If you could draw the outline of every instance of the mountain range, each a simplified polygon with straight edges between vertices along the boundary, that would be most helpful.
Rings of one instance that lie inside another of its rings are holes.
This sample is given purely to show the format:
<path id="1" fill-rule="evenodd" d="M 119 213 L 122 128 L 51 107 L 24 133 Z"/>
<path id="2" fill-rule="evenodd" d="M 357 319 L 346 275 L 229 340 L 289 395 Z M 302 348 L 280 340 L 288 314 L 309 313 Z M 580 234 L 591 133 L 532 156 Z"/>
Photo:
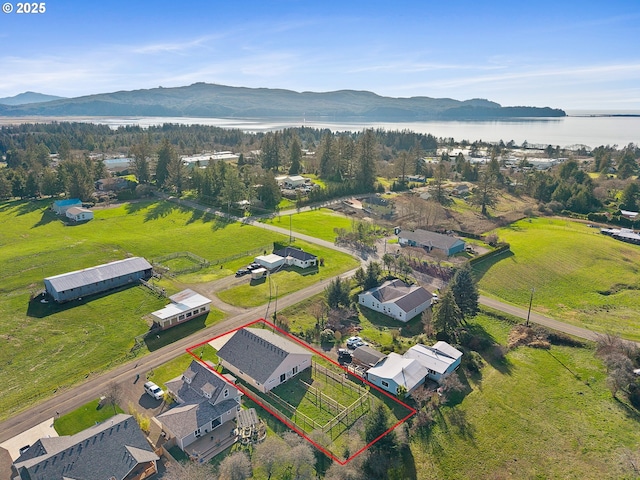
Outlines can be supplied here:
<path id="1" fill-rule="evenodd" d="M 446 98 L 415 97 L 405 98 L 384 97 L 368 91 L 343 90 L 323 93 L 311 92 L 298 92 L 280 89 L 235 87 L 213 84 L 197 83 L 189 86 L 170 88 L 158 88 L 98 94 L 72 98 L 56 98 L 47 100 L 48 96 L 29 92 L 5 99 L 0 99 L 0 116 L 132 116 L 197 117 L 249 118 L 293 117 L 345 119 L 356 118 L 375 120 L 469 120 L 500 119 L 522 117 L 561 117 L 567 115 L 563 110 L 544 107 L 504 107 L 497 103 L 483 99 L 474 99 L 462 101 Z"/>

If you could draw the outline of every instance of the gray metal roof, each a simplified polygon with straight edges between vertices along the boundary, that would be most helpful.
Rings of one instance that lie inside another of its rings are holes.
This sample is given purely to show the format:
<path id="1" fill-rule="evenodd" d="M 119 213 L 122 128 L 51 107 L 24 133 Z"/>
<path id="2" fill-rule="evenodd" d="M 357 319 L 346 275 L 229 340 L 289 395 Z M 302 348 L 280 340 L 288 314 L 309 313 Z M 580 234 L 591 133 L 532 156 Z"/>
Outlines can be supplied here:
<path id="1" fill-rule="evenodd" d="M 111 262 L 109 263 L 45 278 L 54 289 L 59 292 L 81 287 L 87 285 L 141 271 L 152 269 L 151 264 L 141 257 L 132 257 L 127 259 Z"/>
<path id="2" fill-rule="evenodd" d="M 267 329 L 251 328 L 244 328 L 237 331 L 233 335 L 218 352 L 218 356 L 263 385 L 291 353 L 311 355 L 311 351 Z"/>
<path id="3" fill-rule="evenodd" d="M 425 303 L 431 301 L 433 295 L 421 286 L 414 285 L 410 286 L 405 283 L 402 280 L 396 279 L 385 282 L 380 286 L 363 293 L 369 293 L 381 303 L 386 303 L 390 302 L 394 303 L 406 313 Z"/>
<path id="4" fill-rule="evenodd" d="M 274 254 L 284 258 L 289 257 L 295 258 L 302 261 L 307 261 L 312 260 L 318 258 L 314 255 L 297 248 L 291 247 L 286 247 L 280 250 L 274 251 Z"/>
<path id="5" fill-rule="evenodd" d="M 352 355 L 353 359 L 358 363 L 371 367 L 377 364 L 381 360 L 388 356 L 370 347 L 365 345 L 355 349 Z"/>
<path id="6" fill-rule="evenodd" d="M 72 478 L 76 480 L 107 480 L 111 478 L 122 479 L 138 464 L 153 461 L 159 458 L 153 451 L 131 415 L 119 414 L 97 425 L 71 436 L 40 439 L 13 463 L 18 470 L 26 469 L 28 476 L 23 472 L 23 478 L 34 480 L 60 480 L 64 478 Z"/>

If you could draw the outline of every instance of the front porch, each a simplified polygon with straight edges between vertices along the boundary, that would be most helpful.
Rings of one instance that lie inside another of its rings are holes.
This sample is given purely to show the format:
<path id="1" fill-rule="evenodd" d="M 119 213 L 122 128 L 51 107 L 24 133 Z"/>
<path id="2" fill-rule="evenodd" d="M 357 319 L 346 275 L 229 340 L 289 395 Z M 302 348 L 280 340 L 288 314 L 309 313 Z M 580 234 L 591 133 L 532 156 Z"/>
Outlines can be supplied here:
<path id="1" fill-rule="evenodd" d="M 202 463 L 206 462 L 232 445 L 237 441 L 237 437 L 234 431 L 236 426 L 234 421 L 228 421 L 211 431 L 203 435 L 197 440 L 185 448 L 185 452 L 191 459 Z"/>

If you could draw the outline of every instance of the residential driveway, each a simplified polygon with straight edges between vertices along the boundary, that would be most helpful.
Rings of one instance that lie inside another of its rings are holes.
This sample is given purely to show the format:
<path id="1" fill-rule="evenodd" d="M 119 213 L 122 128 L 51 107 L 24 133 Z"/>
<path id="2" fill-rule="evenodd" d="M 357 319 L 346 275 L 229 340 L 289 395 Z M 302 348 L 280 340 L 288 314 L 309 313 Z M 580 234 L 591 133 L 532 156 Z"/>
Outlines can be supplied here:
<path id="1" fill-rule="evenodd" d="M 28 445 L 32 445 L 37 442 L 40 438 L 53 437 L 59 437 L 53 426 L 54 418 L 52 417 L 17 435 L 0 444 L 0 447 L 7 450 L 14 461 L 20 456 L 19 449 Z"/>
<path id="2" fill-rule="evenodd" d="M 151 396 L 145 393 L 143 386 L 146 380 L 142 373 L 136 382 L 136 375 L 132 373 L 130 378 L 119 384 L 120 390 L 120 397 L 119 406 L 128 414 L 131 406 L 139 412 L 151 418 L 165 411 L 167 408 L 163 401 L 153 399 Z"/>

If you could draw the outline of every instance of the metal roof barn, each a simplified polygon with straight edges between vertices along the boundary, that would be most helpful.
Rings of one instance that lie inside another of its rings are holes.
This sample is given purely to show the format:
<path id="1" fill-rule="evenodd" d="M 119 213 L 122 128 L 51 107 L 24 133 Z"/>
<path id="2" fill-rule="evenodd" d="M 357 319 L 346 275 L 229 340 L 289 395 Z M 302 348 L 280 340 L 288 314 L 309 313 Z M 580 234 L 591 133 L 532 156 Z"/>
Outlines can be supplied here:
<path id="1" fill-rule="evenodd" d="M 128 284 L 141 279 L 149 279 L 152 274 L 152 266 L 142 257 L 133 257 L 126 259 L 67 273 L 45 278 L 44 282 L 47 293 L 57 302 L 64 302 L 76 299 L 88 295 L 102 292 Z"/>

